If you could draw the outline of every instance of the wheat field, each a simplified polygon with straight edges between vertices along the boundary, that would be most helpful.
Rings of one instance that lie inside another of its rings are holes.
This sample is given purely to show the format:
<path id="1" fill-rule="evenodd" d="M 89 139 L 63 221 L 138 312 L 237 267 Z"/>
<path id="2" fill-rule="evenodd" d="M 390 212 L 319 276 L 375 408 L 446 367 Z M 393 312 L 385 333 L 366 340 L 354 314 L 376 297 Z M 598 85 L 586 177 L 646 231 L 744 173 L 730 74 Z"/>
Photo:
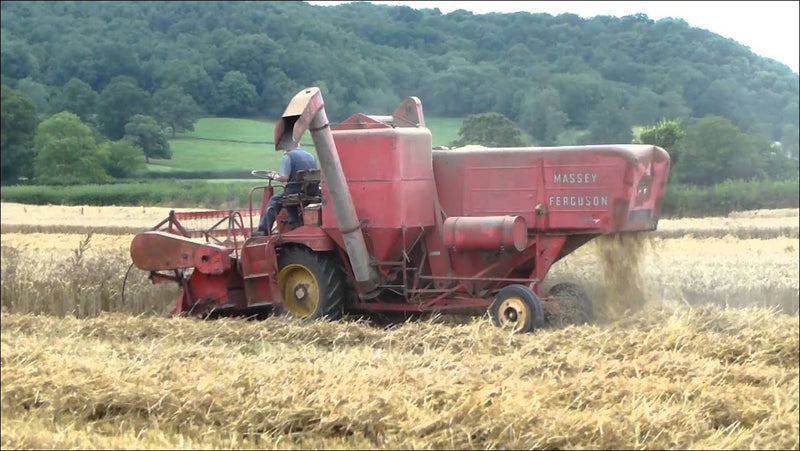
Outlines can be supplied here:
<path id="1" fill-rule="evenodd" d="M 139 270 L 131 269 L 128 247 L 134 232 L 151 227 L 164 218 L 170 209 L 143 207 L 37 207 L 2 203 L 2 292 L 0 320 L 2 408 L 0 443 L 6 449 L 726 449 L 799 449 L 800 358 L 798 209 L 740 212 L 721 218 L 662 220 L 657 231 L 632 240 L 596 239 L 554 265 L 545 285 L 571 280 L 585 286 L 599 315 L 593 324 L 546 328 L 519 336 L 493 326 L 486 315 L 470 317 L 438 316 L 388 325 L 352 316 L 338 322 L 305 322 L 282 316 L 256 321 L 242 319 L 196 320 L 169 317 L 176 289 L 171 283 L 153 286 Z M 631 275 L 623 287 L 617 277 L 621 271 Z"/>

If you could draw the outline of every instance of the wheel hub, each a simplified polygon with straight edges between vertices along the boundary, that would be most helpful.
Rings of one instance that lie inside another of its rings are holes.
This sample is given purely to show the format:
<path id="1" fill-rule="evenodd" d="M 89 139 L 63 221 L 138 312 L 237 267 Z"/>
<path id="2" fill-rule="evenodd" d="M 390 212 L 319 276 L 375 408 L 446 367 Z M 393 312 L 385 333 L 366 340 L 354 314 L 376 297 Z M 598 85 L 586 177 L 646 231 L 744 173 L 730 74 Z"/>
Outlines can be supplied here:
<path id="1" fill-rule="evenodd" d="M 516 310 L 512 308 L 508 307 L 504 312 L 504 317 L 509 321 L 516 323 L 518 318 L 518 315 Z"/>
<path id="2" fill-rule="evenodd" d="M 502 325 L 514 326 L 515 329 L 523 324 L 527 322 L 528 311 L 523 300 L 517 297 L 510 297 L 502 302 L 499 310 L 501 313 L 501 321 Z"/>
<path id="3" fill-rule="evenodd" d="M 300 284 L 296 286 L 294 290 L 294 294 L 295 300 L 300 301 L 304 301 L 306 298 L 308 294 L 308 288 L 306 284 Z"/>
<path id="4" fill-rule="evenodd" d="M 314 314 L 319 304 L 319 288 L 316 279 L 309 269 L 302 265 L 298 264 L 292 264 L 283 269 L 279 275 L 279 279 L 280 289 L 283 296 L 283 303 L 287 310 L 296 316 L 301 317 L 308 317 Z"/>

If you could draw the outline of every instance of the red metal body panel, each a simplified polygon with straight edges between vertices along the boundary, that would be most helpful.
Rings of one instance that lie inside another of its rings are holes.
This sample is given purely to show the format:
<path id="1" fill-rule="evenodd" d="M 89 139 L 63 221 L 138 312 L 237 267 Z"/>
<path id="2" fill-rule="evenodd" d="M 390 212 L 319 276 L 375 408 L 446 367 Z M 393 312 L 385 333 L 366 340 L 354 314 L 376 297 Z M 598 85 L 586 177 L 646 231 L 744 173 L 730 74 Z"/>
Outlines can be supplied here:
<path id="1" fill-rule="evenodd" d="M 401 228 L 405 227 L 407 243 L 414 243 L 422 234 L 424 229 L 434 225 L 434 200 L 436 193 L 431 160 L 431 135 L 427 128 L 394 128 L 359 114 L 359 120 L 343 123 L 332 129 L 343 170 L 347 177 L 348 183 L 357 214 L 366 229 L 365 235 L 374 257 L 380 261 L 395 261 L 401 258 L 403 251 Z M 322 223 L 324 228 L 343 248 L 333 207 L 329 201 L 328 187 L 323 178 L 322 186 L 323 196 Z"/>
<path id="2" fill-rule="evenodd" d="M 199 243 L 190 239 L 166 232 L 151 231 L 136 235 L 132 241 L 130 250 L 132 261 L 141 269 L 153 271 L 192 268 L 206 274 L 223 274 L 230 268 L 230 258 L 231 249 L 211 244 Z"/>
<path id="3" fill-rule="evenodd" d="M 178 298 L 173 312 L 175 315 L 182 314 L 203 314 L 219 308 L 242 308 L 247 307 L 243 296 L 241 275 L 236 271 L 225 274 L 208 275 L 195 270 L 187 280 L 181 283 L 182 291 Z"/>
<path id="4" fill-rule="evenodd" d="M 277 282 L 278 268 L 276 246 L 277 237 L 252 238 L 242 250 L 241 269 L 244 282 L 245 297 L 248 305 L 252 305 L 264 303 L 281 302 L 282 300 Z"/>
<path id="5" fill-rule="evenodd" d="M 278 245 L 283 245 L 289 243 L 297 243 L 306 246 L 315 251 L 319 252 L 332 251 L 336 249 L 336 244 L 332 238 L 325 231 L 318 227 L 302 226 L 283 234 L 281 234 L 277 241 Z"/>
<path id="6" fill-rule="evenodd" d="M 608 145 L 596 146 L 540 148 L 500 148 L 496 149 L 472 148 L 433 151 L 433 166 L 442 208 L 452 216 L 521 215 L 532 230 L 539 232 L 592 233 L 611 233 L 628 230 L 654 230 L 658 220 L 669 167 L 669 157 L 663 149 L 644 145 Z"/>

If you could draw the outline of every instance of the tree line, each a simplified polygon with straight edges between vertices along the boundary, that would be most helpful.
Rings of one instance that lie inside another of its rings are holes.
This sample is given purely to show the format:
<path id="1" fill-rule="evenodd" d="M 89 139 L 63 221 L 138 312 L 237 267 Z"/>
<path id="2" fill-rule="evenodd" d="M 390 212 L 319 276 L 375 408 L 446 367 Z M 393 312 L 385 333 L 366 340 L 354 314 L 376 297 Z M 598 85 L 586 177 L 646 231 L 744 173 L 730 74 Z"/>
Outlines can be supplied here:
<path id="1" fill-rule="evenodd" d="M 652 126 L 664 120 L 679 121 L 685 129 L 684 150 L 671 149 L 677 162 L 685 156 L 687 170 L 703 173 L 686 180 L 712 180 L 722 177 L 749 177 L 755 165 L 762 176 L 783 177 L 798 165 L 798 76 L 781 63 L 753 54 L 747 47 L 676 19 L 652 20 L 643 15 L 586 19 L 570 14 L 557 15 L 521 13 L 474 15 L 462 9 L 445 15 L 437 9 L 416 10 L 403 6 L 374 5 L 362 2 L 327 7 L 290 2 L 15 2 L 0 3 L 3 103 L 3 182 L 33 176 L 34 138 L 25 135 L 27 106 L 6 116 L 9 107 L 31 100 L 37 123 L 56 117 L 63 123 L 83 123 L 94 135 L 101 162 L 128 162 L 115 169 L 105 168 L 105 175 L 129 173 L 142 166 L 139 158 L 120 158 L 122 143 L 113 158 L 110 146 L 123 140 L 146 159 L 169 157 L 167 137 L 190 129 L 200 115 L 243 117 L 257 115 L 277 117 L 293 94 L 305 86 L 320 86 L 332 120 L 341 120 L 356 112 L 381 114 L 392 111 L 404 95 L 420 96 L 428 116 L 463 117 L 494 113 L 505 117 L 534 139 L 534 145 L 626 143 L 636 139 L 633 128 Z M 710 155 L 714 169 L 690 163 L 697 152 L 685 143 L 700 140 L 741 150 Z M 741 153 L 748 154 L 721 165 L 718 161 Z M 22 122 L 22 127 L 9 127 L 15 118 Z"/>
<path id="2" fill-rule="evenodd" d="M 670 179 L 675 182 L 692 185 L 709 186 L 729 180 L 775 180 L 796 179 L 798 174 L 797 159 L 787 155 L 778 142 L 773 142 L 762 136 L 746 134 L 728 119 L 720 116 L 708 116 L 685 124 L 680 120 L 661 120 L 655 124 L 641 128 L 632 139 L 632 144 L 649 144 L 661 147 L 670 154 L 671 162 Z M 517 147 L 530 145 L 523 140 L 523 131 L 513 121 L 496 112 L 469 115 L 463 122 L 453 146 L 476 144 L 492 147 Z M 624 140 L 613 144 L 626 144 Z"/>

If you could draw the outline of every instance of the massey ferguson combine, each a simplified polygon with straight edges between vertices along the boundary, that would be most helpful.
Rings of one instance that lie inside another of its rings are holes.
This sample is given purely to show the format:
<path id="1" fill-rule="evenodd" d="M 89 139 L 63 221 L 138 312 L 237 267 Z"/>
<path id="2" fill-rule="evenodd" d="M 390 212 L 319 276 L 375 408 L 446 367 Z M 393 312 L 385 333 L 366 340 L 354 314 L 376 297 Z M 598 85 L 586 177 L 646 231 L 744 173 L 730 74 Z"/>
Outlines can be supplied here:
<path id="1" fill-rule="evenodd" d="M 408 96 L 391 116 L 356 114 L 338 125 L 330 126 L 318 87 L 300 91 L 290 102 L 275 130 L 275 143 L 298 143 L 306 130 L 311 133 L 321 170 L 301 173 L 303 184 L 319 183 L 320 196 L 288 195 L 273 231 L 264 236 L 251 235 L 269 198 L 280 186 L 271 179 L 251 190 L 249 209 L 172 214 L 153 229 L 136 235 L 131 244 L 132 263 L 149 273 L 153 283 L 176 282 L 181 288 L 173 314 L 205 317 L 220 312 L 242 313 L 269 305 L 298 317 L 338 319 L 344 312 L 432 312 L 488 310 L 495 324 L 526 333 L 542 326 L 548 318 L 578 310 L 577 321 L 590 320 L 591 306 L 581 288 L 571 284 L 557 284 L 547 293 L 542 293 L 542 282 L 553 264 L 595 237 L 606 234 L 656 230 L 670 166 L 669 156 L 663 149 L 649 145 L 608 145 L 538 148 L 494 148 L 472 147 L 434 151 L 419 99 Z M 188 228 L 186 222 L 209 217 L 215 224 L 199 229 Z M 253 207 L 253 193 L 261 194 L 261 206 Z M 266 171 L 252 171 L 258 177 Z"/>

